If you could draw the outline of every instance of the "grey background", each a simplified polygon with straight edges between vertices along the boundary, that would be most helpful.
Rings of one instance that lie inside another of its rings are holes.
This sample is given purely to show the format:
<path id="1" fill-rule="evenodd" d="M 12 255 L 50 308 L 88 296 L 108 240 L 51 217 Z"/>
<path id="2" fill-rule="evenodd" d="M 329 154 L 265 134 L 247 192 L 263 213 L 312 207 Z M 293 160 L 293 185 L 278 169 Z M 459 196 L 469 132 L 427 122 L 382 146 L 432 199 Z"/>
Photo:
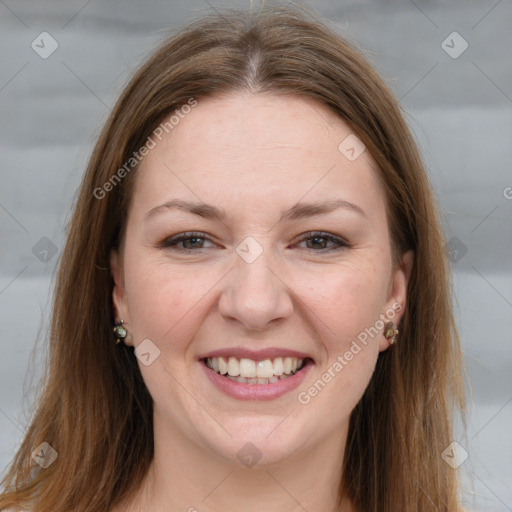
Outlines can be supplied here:
<path id="1" fill-rule="evenodd" d="M 370 60 L 386 79 L 408 113 L 408 121 L 418 141 L 439 201 L 454 271 L 454 303 L 472 390 L 466 437 L 460 432 L 456 440 L 470 456 L 457 470 L 464 476 L 465 500 L 469 510 L 512 511 L 512 268 L 512 170 L 512 67 L 510 62 L 512 7 L 510 0 L 472 1 L 323 1 L 305 3 L 336 24 L 343 34 L 364 48 Z M 5 468 L 21 440 L 41 370 L 55 270 L 63 243 L 69 212 L 95 138 L 131 72 L 169 32 L 198 13 L 225 6 L 245 6 L 250 2 L 97 0 L 46 1 L 0 0 L 0 237 L 0 471 Z M 58 42 L 58 49 L 44 60 L 30 46 L 44 30 Z M 461 49 L 462 40 L 449 35 L 456 30 L 469 46 L 457 59 L 447 54 Z M 71 342 L 79 333 L 69 333 Z"/>

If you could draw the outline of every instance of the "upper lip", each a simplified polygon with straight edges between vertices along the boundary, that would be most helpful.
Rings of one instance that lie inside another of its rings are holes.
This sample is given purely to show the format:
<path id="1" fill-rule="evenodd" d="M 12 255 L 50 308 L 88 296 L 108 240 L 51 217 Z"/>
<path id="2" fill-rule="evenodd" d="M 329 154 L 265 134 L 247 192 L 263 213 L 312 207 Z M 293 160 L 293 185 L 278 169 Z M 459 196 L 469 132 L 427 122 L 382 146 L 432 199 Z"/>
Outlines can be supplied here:
<path id="1" fill-rule="evenodd" d="M 267 359 L 273 359 L 279 357 L 295 357 L 301 359 L 313 359 L 310 355 L 304 352 L 297 351 L 284 348 L 270 347 L 264 349 L 254 350 L 248 348 L 238 347 L 234 347 L 232 348 L 216 349 L 203 354 L 199 356 L 199 359 L 218 357 L 234 357 L 238 359 L 244 358 L 259 361 Z"/>

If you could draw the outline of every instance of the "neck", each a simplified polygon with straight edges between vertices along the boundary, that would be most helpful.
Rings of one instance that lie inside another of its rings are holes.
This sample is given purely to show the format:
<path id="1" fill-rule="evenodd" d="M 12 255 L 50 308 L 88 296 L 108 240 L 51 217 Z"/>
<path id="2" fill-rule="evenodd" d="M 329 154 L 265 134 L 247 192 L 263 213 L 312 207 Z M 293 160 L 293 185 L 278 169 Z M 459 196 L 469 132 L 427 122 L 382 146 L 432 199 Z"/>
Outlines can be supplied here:
<path id="1" fill-rule="evenodd" d="M 285 460 L 275 464 L 245 466 L 231 463 L 175 432 L 170 432 L 161 422 L 155 421 L 155 455 L 145 480 L 135 498 L 114 511 L 139 512 L 181 511 L 192 512 L 207 511 L 216 512 L 241 509 L 245 512 L 276 511 L 303 512 L 308 509 L 323 512 L 355 512 L 347 498 L 338 506 L 338 490 L 341 477 L 344 447 L 346 440 L 346 431 L 341 434 L 336 432 L 306 452 L 299 451 Z"/>

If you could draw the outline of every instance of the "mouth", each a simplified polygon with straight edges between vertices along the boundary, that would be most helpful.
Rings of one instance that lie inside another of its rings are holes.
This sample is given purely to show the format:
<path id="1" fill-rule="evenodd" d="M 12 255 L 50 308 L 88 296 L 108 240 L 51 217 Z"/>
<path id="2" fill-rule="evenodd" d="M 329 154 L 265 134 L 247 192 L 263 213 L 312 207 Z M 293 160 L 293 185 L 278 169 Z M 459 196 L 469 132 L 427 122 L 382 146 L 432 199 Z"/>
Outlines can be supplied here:
<path id="1" fill-rule="evenodd" d="M 253 385 L 266 385 L 278 383 L 291 377 L 302 371 L 308 364 L 312 362 L 311 358 L 285 357 L 277 357 L 258 360 L 246 358 L 239 358 L 232 356 L 220 356 L 218 357 L 205 357 L 201 359 L 202 363 L 208 368 L 220 376 L 240 384 Z"/>

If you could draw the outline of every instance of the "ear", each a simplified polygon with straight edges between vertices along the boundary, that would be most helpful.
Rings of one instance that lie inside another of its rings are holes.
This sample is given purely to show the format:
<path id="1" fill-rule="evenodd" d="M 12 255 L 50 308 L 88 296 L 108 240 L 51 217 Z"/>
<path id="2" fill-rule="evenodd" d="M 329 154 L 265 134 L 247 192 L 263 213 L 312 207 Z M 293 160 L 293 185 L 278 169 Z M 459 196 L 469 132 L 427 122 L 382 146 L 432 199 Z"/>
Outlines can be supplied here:
<path id="1" fill-rule="evenodd" d="M 117 250 L 112 250 L 110 254 L 110 266 L 114 284 L 112 294 L 113 308 L 116 322 L 123 320 L 127 327 L 128 327 L 128 334 L 130 321 L 125 289 L 124 284 L 124 277 L 121 256 Z M 131 337 L 128 335 L 123 342 L 127 345 L 131 345 Z"/>
<path id="2" fill-rule="evenodd" d="M 390 290 L 384 313 L 394 325 L 396 329 L 399 324 L 404 313 L 407 299 L 407 289 L 409 280 L 412 272 L 414 261 L 414 252 L 411 250 L 404 253 L 399 264 L 393 272 L 392 280 L 390 286 Z M 382 333 L 379 343 L 379 351 L 384 351 L 390 346 L 389 342 Z"/>

